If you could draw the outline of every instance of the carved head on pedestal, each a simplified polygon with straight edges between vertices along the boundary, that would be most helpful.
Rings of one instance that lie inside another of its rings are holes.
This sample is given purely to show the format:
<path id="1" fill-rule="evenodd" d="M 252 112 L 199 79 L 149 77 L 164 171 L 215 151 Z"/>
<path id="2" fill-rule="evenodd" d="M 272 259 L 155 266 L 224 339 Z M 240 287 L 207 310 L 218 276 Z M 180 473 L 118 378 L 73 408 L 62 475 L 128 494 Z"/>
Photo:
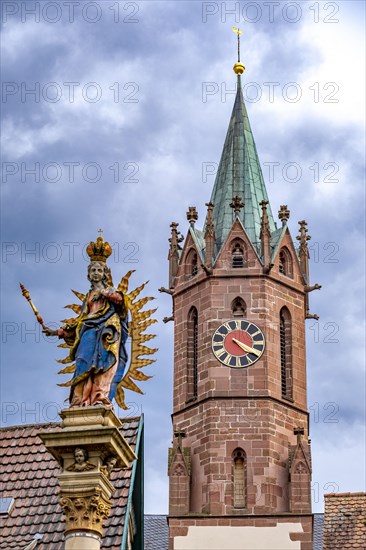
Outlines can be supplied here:
<path id="1" fill-rule="evenodd" d="M 87 453 L 85 449 L 81 448 L 76 448 L 74 452 L 75 462 L 81 465 L 87 462 Z"/>
<path id="2" fill-rule="evenodd" d="M 110 478 L 112 471 L 115 467 L 118 461 L 117 457 L 111 455 L 106 458 L 102 467 L 101 466 L 101 471 L 109 478 Z"/>
<path id="3" fill-rule="evenodd" d="M 68 471 L 88 471 L 94 469 L 95 469 L 95 465 L 94 465 L 88 461 L 88 454 L 86 449 L 82 448 L 76 448 L 74 451 L 74 457 L 75 461 L 72 465 L 67 468 Z"/>

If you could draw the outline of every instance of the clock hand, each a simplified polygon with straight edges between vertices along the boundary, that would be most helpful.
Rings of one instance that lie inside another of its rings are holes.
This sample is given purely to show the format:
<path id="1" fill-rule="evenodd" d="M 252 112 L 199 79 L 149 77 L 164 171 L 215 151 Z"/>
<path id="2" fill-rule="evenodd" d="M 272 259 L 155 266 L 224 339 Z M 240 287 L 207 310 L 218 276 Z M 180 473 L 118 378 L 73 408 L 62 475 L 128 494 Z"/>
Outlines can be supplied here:
<path id="1" fill-rule="evenodd" d="M 246 352 L 255 354 L 256 356 L 260 356 L 261 354 L 262 353 L 253 348 L 248 346 L 245 344 L 234 338 L 232 338 L 233 341 Z"/>

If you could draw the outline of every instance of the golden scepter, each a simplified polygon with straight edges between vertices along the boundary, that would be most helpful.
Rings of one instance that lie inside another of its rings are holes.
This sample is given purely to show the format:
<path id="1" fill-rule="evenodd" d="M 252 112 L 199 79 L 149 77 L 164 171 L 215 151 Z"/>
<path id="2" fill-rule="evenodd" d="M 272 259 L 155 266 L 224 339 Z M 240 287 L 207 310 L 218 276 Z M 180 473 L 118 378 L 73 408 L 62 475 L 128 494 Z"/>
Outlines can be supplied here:
<path id="1" fill-rule="evenodd" d="M 43 319 L 39 313 L 31 299 L 29 291 L 25 288 L 23 284 L 19 283 L 23 295 L 29 303 L 34 313 L 39 324 L 42 326 L 43 330 L 49 330 L 45 325 Z"/>

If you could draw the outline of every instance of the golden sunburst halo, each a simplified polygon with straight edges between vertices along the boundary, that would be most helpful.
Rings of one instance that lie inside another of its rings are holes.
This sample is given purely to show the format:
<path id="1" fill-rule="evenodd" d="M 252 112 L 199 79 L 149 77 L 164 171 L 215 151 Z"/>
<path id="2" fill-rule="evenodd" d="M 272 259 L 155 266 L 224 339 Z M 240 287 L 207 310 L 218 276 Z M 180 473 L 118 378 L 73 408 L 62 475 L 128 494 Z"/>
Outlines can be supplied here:
<path id="1" fill-rule="evenodd" d="M 151 316 L 156 312 L 156 309 L 141 311 L 145 304 L 155 299 L 152 297 L 147 297 L 135 301 L 148 282 L 144 283 L 129 293 L 128 292 L 129 278 L 135 270 L 130 270 L 122 279 L 117 289 L 124 294 L 125 304 L 131 315 L 131 320 L 129 323 L 129 335 L 132 341 L 129 367 L 126 371 L 124 376 L 117 389 L 115 398 L 118 405 L 123 409 L 127 410 L 124 397 L 124 388 L 142 394 L 141 389 L 135 384 L 134 380 L 139 381 L 145 381 L 152 377 L 144 374 L 140 369 L 155 362 L 155 359 L 144 359 L 140 356 L 155 354 L 159 348 L 149 348 L 143 344 L 157 336 L 153 334 L 144 334 L 145 330 L 151 325 L 158 321 Z"/>

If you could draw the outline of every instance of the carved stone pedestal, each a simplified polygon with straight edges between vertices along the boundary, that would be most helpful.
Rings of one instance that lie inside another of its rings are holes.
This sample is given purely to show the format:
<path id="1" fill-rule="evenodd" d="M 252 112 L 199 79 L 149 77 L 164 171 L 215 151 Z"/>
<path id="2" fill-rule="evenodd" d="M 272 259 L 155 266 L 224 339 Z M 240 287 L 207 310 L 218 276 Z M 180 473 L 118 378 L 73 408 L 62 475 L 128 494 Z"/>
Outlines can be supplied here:
<path id="1" fill-rule="evenodd" d="M 65 550 L 99 550 L 103 528 L 103 521 L 108 518 L 111 507 L 111 497 L 114 489 L 109 479 L 112 468 L 128 468 L 131 462 L 136 456 L 120 432 L 121 423 L 113 411 L 100 406 L 95 407 L 73 408 L 62 410 L 60 414 L 63 421 L 61 427 L 51 432 L 39 433 L 47 448 L 60 464 L 62 471 L 58 477 L 60 485 L 60 505 L 63 510 L 66 520 L 65 537 Z"/>

